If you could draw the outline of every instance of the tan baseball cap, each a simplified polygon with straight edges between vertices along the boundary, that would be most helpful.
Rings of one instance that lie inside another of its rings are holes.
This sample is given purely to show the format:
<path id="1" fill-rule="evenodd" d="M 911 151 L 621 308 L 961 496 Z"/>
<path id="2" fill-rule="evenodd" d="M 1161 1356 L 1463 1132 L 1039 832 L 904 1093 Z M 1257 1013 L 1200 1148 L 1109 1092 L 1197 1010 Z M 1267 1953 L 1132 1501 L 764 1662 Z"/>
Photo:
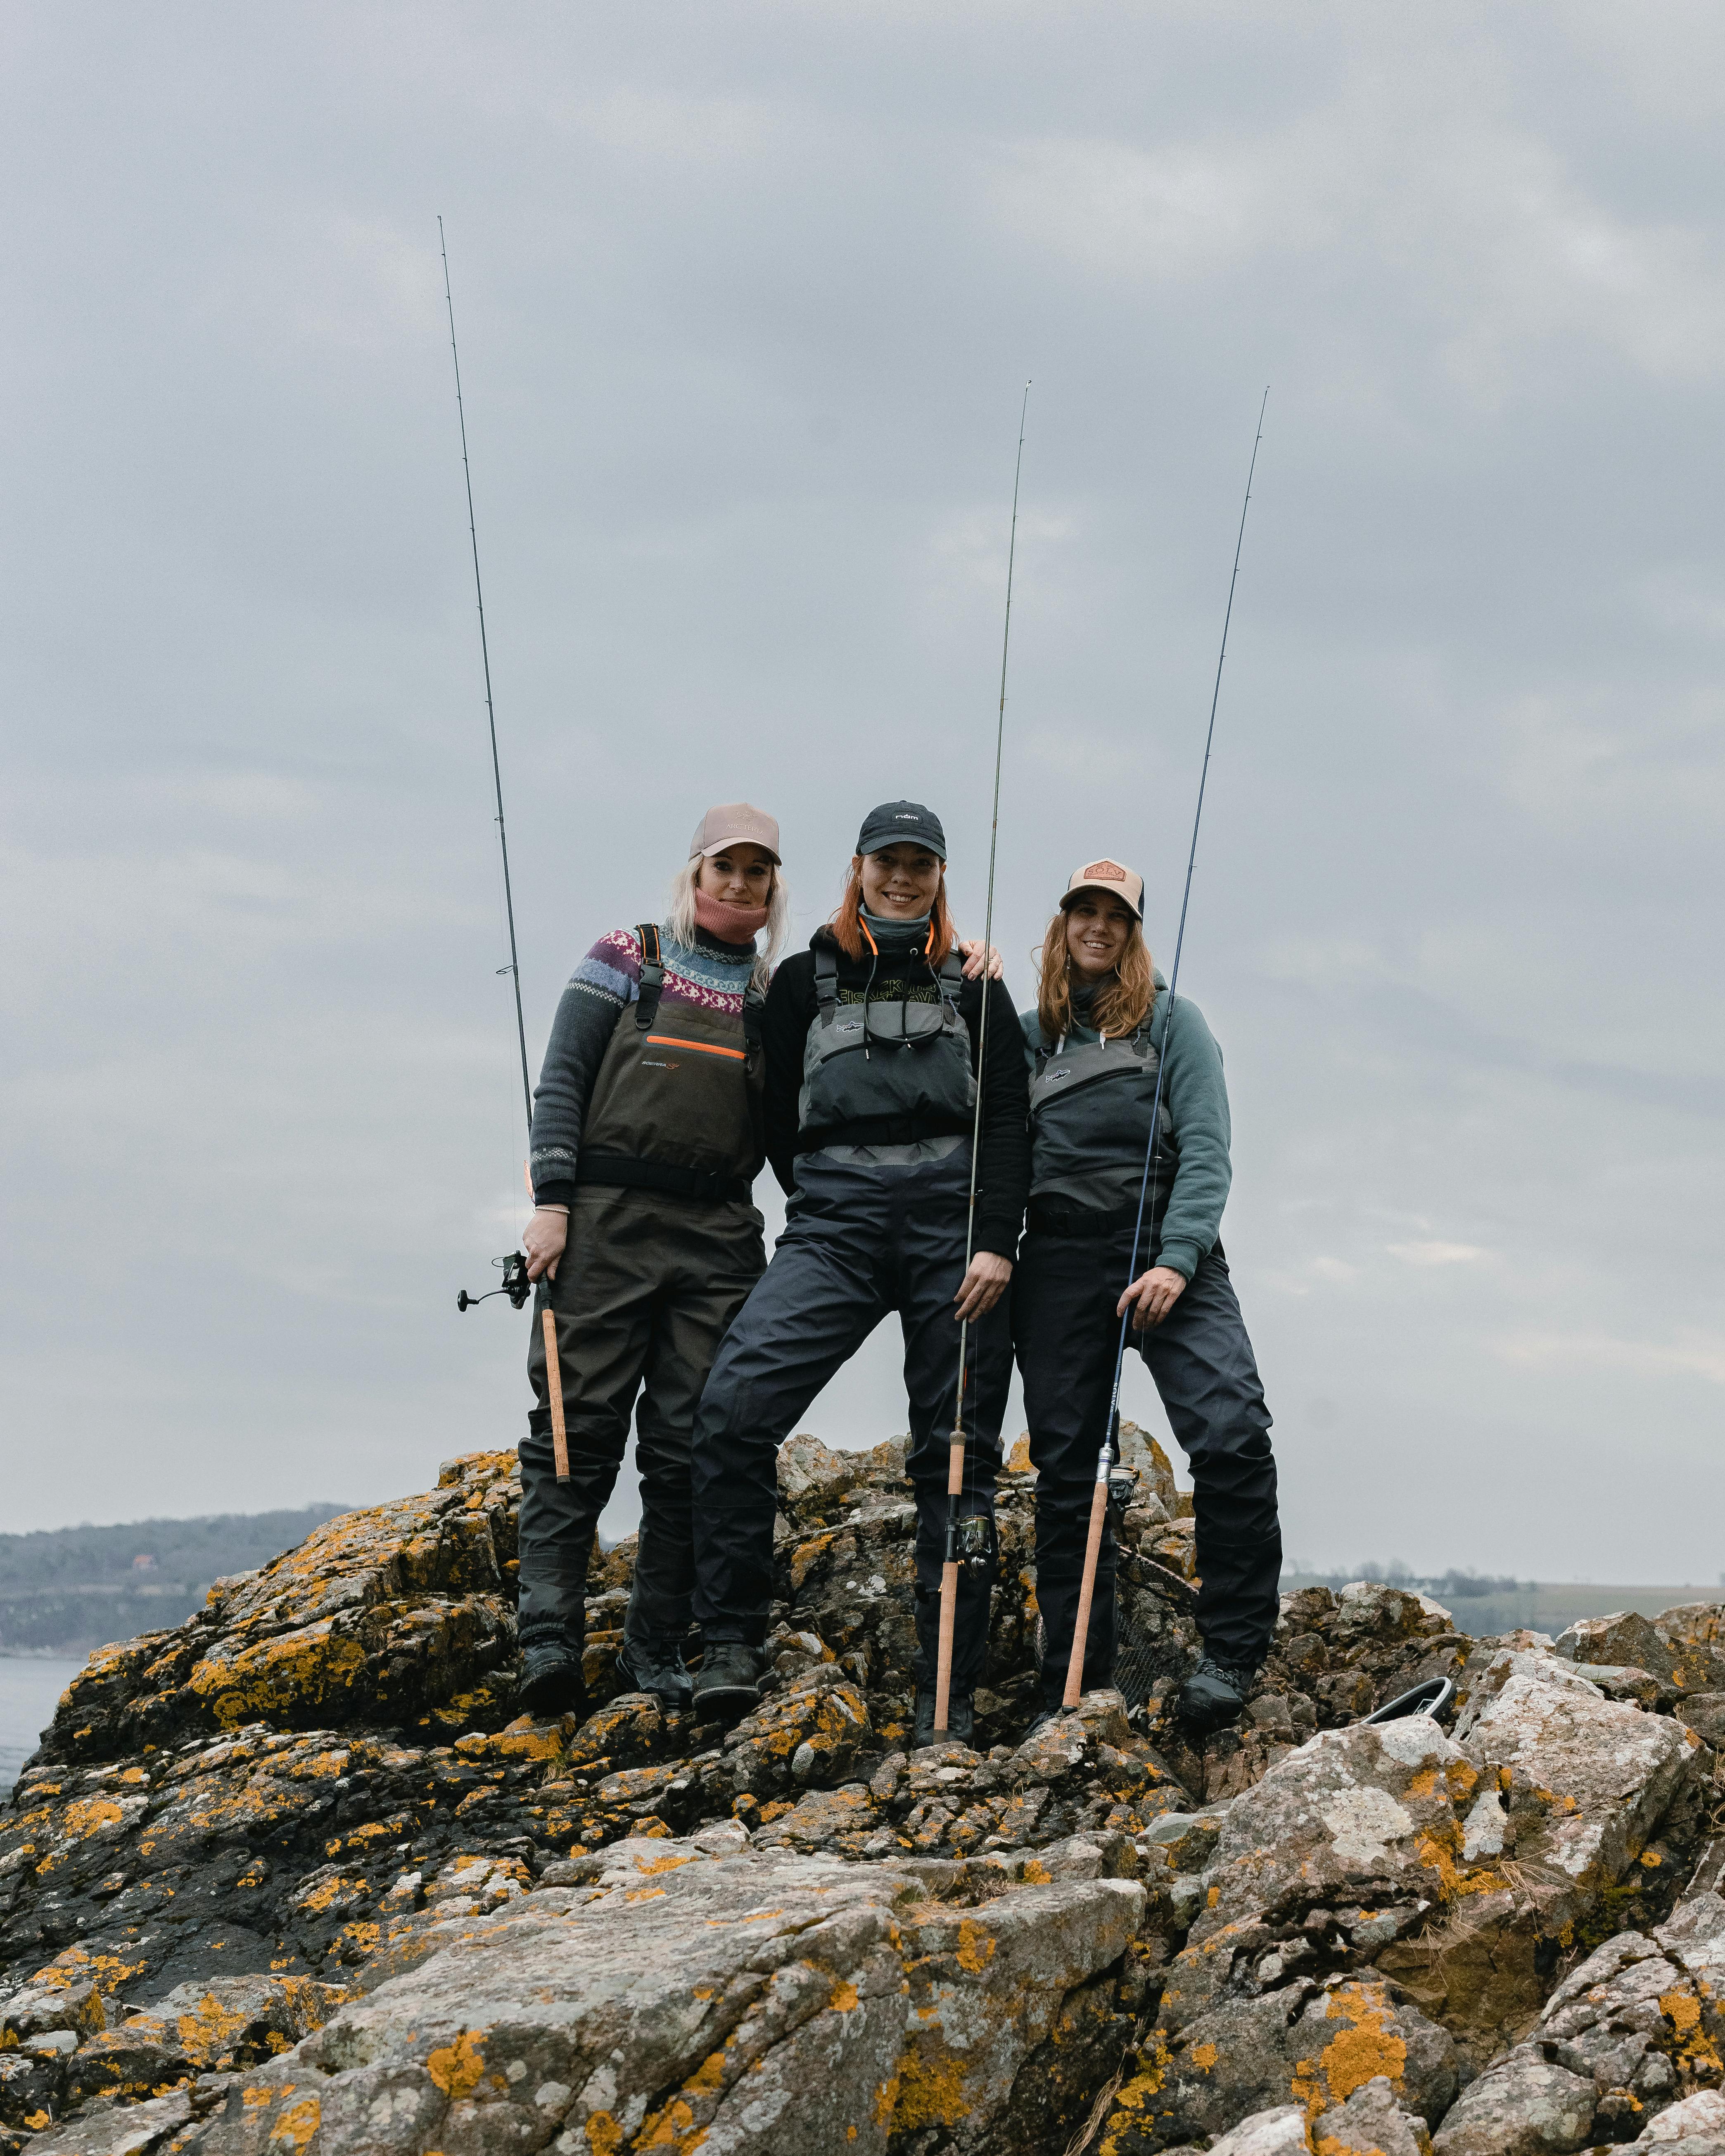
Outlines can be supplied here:
<path id="1" fill-rule="evenodd" d="M 747 843 L 759 846 L 768 853 L 776 865 L 781 865 L 779 828 L 776 819 L 744 802 L 716 805 L 707 811 L 691 840 L 690 858 L 711 857 L 732 846 Z"/>
<path id="2" fill-rule="evenodd" d="M 1060 903 L 1063 909 L 1078 893 L 1088 890 L 1103 891 L 1122 900 L 1141 922 L 1142 918 L 1143 879 L 1131 869 L 1106 856 L 1081 866 L 1073 873 Z"/>

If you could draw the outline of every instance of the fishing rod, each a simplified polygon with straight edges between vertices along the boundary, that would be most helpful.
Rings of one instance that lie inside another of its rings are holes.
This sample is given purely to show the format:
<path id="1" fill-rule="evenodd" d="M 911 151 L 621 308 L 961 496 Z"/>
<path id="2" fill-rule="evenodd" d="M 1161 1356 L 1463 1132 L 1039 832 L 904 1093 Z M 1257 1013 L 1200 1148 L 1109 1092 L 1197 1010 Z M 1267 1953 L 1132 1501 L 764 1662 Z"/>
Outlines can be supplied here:
<path id="1" fill-rule="evenodd" d="M 958 1578 L 962 1563 L 988 1569 L 994 1563 L 991 1537 L 982 1537 L 976 1547 L 961 1552 L 962 1527 L 959 1507 L 963 1489 L 965 1443 L 963 1423 L 966 1385 L 968 1319 L 961 1320 L 955 1420 L 950 1437 L 947 1513 L 941 1588 L 934 1724 L 937 1738 L 947 1729 Z M 992 929 L 1004 741 L 1004 722 L 1018 507 L 1029 382 L 1023 393 L 1012 501 L 983 943 L 984 954 L 965 1252 L 966 1276 L 973 1259 L 978 1163 L 993 957 Z"/>
<path id="2" fill-rule="evenodd" d="M 1153 1105 L 1127 1286 L 1129 1291 L 1136 1275 L 1147 1203 L 1153 1209 L 1155 1195 L 1153 1176 L 1168 1040 L 1176 994 L 1230 626 L 1268 392 L 1267 385 L 1260 405 L 1236 541 L 1196 803 L 1173 961 L 1169 981 Z M 1120 1394 L 1131 1310 L 1122 1311 L 1106 1424 L 1097 1459 L 1077 1614 L 1062 1704 L 1068 1711 L 1078 1706 L 1094 1590 L 1109 1496 L 1111 1471 L 1115 1463 Z"/>
<path id="3" fill-rule="evenodd" d="M 438 218 L 451 346 L 476 599 L 496 812 L 503 874 L 511 959 L 506 970 L 512 978 L 524 1102 L 529 1130 L 532 1114 L 531 1091 L 526 1048 L 495 713 L 465 415 L 447 252 L 441 215 Z"/>
<path id="4" fill-rule="evenodd" d="M 526 1130 L 530 1146 L 532 1106 L 495 719 L 459 356 L 444 222 L 439 214 L 438 223 L 449 331 L 480 636 L 510 951 L 510 964 L 497 970 L 509 974 L 512 981 Z M 547 1391 L 552 1420 L 555 1473 L 559 1481 L 568 1479 L 566 1430 L 554 1318 L 546 1288 L 542 1286 L 539 1300 L 547 1361 Z M 496 1296 L 505 1296 L 519 1312 L 534 1291 L 524 1252 L 517 1250 L 492 1261 L 503 1275 L 500 1287 L 476 1296 L 462 1289 L 456 1300 L 459 1312 Z"/>

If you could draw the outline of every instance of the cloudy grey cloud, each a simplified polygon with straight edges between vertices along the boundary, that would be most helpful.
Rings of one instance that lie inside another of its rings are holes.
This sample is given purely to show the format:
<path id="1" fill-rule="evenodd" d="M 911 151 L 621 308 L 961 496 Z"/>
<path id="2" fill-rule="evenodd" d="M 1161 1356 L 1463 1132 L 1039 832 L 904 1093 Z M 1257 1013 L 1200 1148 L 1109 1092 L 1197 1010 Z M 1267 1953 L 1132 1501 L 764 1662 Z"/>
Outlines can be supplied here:
<path id="1" fill-rule="evenodd" d="M 829 910 L 861 808 L 908 791 L 942 810 L 965 925 L 979 927 L 1011 459 L 1020 384 L 1032 376 L 998 908 L 1014 987 L 1071 861 L 1106 848 L 1144 867 L 1157 952 L 1170 957 L 1204 719 L 1257 397 L 1272 383 L 1183 976 L 1226 1050 L 1238 1147 L 1225 1238 L 1276 1411 L 1291 1550 L 1567 1577 L 1711 1580 L 1720 1569 L 1722 1034 L 1717 950 L 1725 583 L 1717 509 L 1725 335 L 1720 218 L 1724 25 L 1709 9 L 1230 8 L 722 5 L 15 10 L 4 84 L 4 472 L 6 1399 L 10 1526 L 386 1496 L 521 1425 L 525 1319 L 452 1307 L 519 1225 L 521 1139 L 435 219 L 447 218 L 465 375 L 532 1047 L 591 938 L 651 911 L 705 803 L 744 793 L 781 816 L 803 934 Z M 834 1441 L 868 1442 L 903 1420 L 886 1332 L 809 1418 Z"/>

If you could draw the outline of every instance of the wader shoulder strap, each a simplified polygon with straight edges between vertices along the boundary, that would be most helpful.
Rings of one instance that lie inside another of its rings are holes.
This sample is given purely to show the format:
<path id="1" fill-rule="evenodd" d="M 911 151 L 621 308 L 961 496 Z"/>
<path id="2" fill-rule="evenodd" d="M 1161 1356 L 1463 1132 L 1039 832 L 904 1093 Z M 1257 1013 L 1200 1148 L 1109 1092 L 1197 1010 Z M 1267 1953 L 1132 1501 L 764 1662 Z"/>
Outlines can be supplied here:
<path id="1" fill-rule="evenodd" d="M 824 1026 L 832 1024 L 837 1001 L 837 967 L 835 956 L 830 946 L 822 942 L 814 950 L 814 983 L 819 1023 Z"/>
<path id="2" fill-rule="evenodd" d="M 639 991 L 635 1019 L 636 1028 L 644 1032 L 649 1031 L 656 1022 L 665 975 L 658 927 L 649 922 L 637 926 L 636 933 L 641 947 L 641 966 Z"/>
<path id="3" fill-rule="evenodd" d="M 745 1067 L 746 1091 L 752 1137 L 758 1169 L 766 1160 L 766 1130 L 764 1115 L 764 997 L 752 981 L 744 993 L 742 1011 L 746 1060 Z"/>

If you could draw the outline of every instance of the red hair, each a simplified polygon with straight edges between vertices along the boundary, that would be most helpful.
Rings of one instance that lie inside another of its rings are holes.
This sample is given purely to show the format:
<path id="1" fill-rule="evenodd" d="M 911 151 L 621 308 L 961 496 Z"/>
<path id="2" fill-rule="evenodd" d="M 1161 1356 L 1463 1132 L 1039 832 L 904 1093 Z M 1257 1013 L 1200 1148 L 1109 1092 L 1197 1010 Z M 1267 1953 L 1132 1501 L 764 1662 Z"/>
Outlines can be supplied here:
<path id="1" fill-rule="evenodd" d="M 860 959 L 865 951 L 867 932 L 860 918 L 861 905 L 860 856 L 853 856 L 840 905 L 829 924 L 840 947 L 851 960 Z M 944 867 L 931 910 L 928 940 L 924 948 L 931 967 L 937 971 L 953 947 L 956 937 L 947 896 Z"/>

